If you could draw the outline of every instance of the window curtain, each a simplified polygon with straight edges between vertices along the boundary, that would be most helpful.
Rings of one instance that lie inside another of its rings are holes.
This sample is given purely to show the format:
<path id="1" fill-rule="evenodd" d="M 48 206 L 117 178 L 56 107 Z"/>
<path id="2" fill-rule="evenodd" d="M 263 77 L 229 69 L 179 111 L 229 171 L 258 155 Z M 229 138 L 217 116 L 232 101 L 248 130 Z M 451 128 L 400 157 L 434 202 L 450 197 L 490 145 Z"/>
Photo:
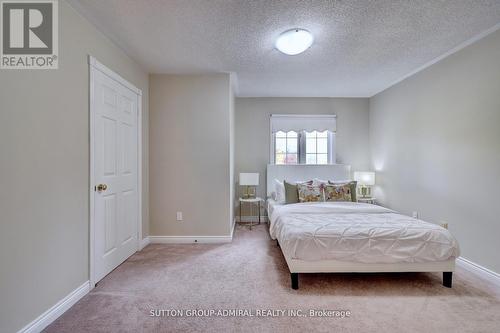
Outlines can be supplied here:
<path id="1" fill-rule="evenodd" d="M 336 115 L 294 115 L 272 114 L 270 122 L 272 134 L 282 130 L 284 132 L 293 131 L 297 132 L 304 131 L 310 132 L 315 130 L 321 132 L 327 130 L 333 133 L 336 132 Z"/>

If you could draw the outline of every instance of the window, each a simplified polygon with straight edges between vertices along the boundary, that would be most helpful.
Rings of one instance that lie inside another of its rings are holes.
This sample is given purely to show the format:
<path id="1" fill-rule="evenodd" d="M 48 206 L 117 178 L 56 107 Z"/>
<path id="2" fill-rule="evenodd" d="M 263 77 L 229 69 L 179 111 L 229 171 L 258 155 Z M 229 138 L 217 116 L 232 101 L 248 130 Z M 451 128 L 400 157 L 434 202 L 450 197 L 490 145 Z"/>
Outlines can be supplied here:
<path id="1" fill-rule="evenodd" d="M 287 132 L 281 131 L 276 132 L 273 137 L 274 145 L 273 158 L 275 164 L 330 164 L 335 163 L 334 142 L 334 133 L 327 130 L 323 131 L 316 131 L 314 130 L 310 132 L 304 131 L 291 131 Z"/>
<path id="2" fill-rule="evenodd" d="M 317 131 L 310 132 L 305 132 L 305 147 L 306 145 L 305 153 L 306 157 L 305 162 L 307 164 L 328 164 L 328 131 L 319 132 Z"/>
<path id="3" fill-rule="evenodd" d="M 286 133 L 282 131 L 278 131 L 275 135 L 275 164 L 297 164 L 299 159 L 298 156 L 298 132 L 290 131 Z"/>
<path id="4" fill-rule="evenodd" d="M 331 164 L 336 163 L 335 150 L 336 116 L 327 114 L 319 115 L 299 115 L 273 114 L 270 118 L 270 128 L 271 132 L 270 143 L 270 163 L 279 164 Z"/>

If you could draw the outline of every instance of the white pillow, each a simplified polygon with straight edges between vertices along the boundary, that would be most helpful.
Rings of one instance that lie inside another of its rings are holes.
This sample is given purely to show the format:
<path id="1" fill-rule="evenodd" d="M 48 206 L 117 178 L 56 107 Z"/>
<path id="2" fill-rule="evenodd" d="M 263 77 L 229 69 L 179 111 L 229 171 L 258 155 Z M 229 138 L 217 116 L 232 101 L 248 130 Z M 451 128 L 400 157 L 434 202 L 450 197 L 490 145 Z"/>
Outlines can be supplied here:
<path id="1" fill-rule="evenodd" d="M 284 203 L 285 201 L 285 190 L 284 183 L 280 181 L 277 179 L 275 179 L 274 182 L 275 187 L 274 196 L 274 200 L 279 203 Z"/>
<path id="2" fill-rule="evenodd" d="M 316 178 L 314 178 L 313 181 L 313 185 L 316 186 L 320 186 L 328 183 L 328 180 L 323 180 Z"/>
<path id="3" fill-rule="evenodd" d="M 314 178 L 313 181 L 313 185 L 318 186 L 318 185 L 327 184 L 329 183 L 337 185 L 338 184 L 343 184 L 352 182 L 352 180 L 323 180 L 316 178 Z"/>

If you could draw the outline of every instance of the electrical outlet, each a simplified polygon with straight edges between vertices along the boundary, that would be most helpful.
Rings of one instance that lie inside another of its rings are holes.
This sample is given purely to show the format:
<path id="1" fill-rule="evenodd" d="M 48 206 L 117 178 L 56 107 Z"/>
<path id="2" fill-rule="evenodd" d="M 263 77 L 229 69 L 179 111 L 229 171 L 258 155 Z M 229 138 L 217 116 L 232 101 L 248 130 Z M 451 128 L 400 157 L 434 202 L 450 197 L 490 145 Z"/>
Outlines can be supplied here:
<path id="1" fill-rule="evenodd" d="M 176 220 L 179 221 L 183 221 L 183 213 L 180 211 L 179 210 L 176 214 Z"/>
<path id="2" fill-rule="evenodd" d="M 413 211 L 412 213 L 412 217 L 418 219 L 418 212 L 417 211 Z"/>

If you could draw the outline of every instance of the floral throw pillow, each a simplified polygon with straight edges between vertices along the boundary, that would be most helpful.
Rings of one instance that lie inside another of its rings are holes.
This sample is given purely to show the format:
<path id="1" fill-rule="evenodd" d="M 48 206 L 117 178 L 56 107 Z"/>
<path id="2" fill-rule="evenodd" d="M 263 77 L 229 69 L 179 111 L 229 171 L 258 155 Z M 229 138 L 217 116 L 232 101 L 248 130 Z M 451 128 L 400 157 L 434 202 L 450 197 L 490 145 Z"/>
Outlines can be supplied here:
<path id="1" fill-rule="evenodd" d="M 348 183 L 344 183 L 346 184 L 328 184 L 324 186 L 324 189 L 325 201 L 347 201 L 351 202 L 352 200 L 352 194 L 351 192 L 352 188 L 350 184 Z"/>
<path id="2" fill-rule="evenodd" d="M 306 184 L 297 184 L 299 202 L 316 202 L 323 201 L 323 191 L 321 186 L 318 186 Z"/>
<path id="3" fill-rule="evenodd" d="M 328 184 L 335 185 L 342 185 L 347 184 L 350 186 L 351 192 L 351 201 L 353 202 L 357 202 L 357 192 L 356 194 L 357 186 L 357 181 L 338 181 L 336 182 L 328 181 Z"/>
<path id="4" fill-rule="evenodd" d="M 298 186 L 299 184 L 308 185 L 312 185 L 313 181 L 301 182 L 293 182 L 291 183 L 284 180 L 285 196 L 285 202 L 286 204 L 299 203 L 298 190 Z"/>

